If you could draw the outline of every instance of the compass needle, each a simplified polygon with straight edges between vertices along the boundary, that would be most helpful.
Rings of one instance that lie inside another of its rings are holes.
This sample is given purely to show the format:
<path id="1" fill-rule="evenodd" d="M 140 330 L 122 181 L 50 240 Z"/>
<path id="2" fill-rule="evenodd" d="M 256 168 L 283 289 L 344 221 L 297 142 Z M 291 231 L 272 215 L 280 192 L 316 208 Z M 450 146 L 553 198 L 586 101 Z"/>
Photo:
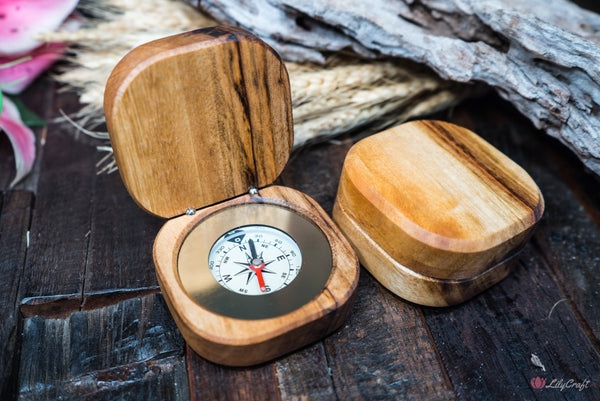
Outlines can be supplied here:
<path id="1" fill-rule="evenodd" d="M 259 287 L 261 292 L 266 292 L 267 288 L 264 282 L 264 279 L 262 275 L 262 270 L 264 267 L 264 263 L 262 263 L 258 268 L 254 265 L 251 266 L 251 268 L 256 274 L 258 281 Z"/>
<path id="2" fill-rule="evenodd" d="M 264 295 L 278 291 L 288 286 L 298 276 L 302 260 L 301 251 L 295 240 L 287 233 L 274 227 L 262 225 L 248 225 L 236 228 L 233 232 L 229 230 L 229 235 L 220 237 L 213 245 L 209 255 L 209 262 L 216 266 L 211 271 L 220 285 L 233 292 L 246 295 Z M 245 282 L 231 279 L 247 274 Z M 239 261 L 243 258 L 247 258 L 247 262 Z M 264 275 L 268 275 L 268 279 L 265 283 Z M 256 285 L 252 280 L 256 276 Z M 268 261 L 263 260 L 266 256 Z"/>
<path id="3" fill-rule="evenodd" d="M 257 255 L 254 243 L 255 242 L 251 239 L 249 239 L 248 243 L 250 248 L 252 259 L 257 259 Z"/>

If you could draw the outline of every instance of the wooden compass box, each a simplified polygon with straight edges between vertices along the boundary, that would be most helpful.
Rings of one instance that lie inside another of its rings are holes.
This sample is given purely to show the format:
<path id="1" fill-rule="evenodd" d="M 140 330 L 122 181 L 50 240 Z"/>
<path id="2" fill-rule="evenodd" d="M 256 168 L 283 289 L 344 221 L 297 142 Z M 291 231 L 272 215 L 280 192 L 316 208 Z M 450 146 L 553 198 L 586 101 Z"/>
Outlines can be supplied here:
<path id="1" fill-rule="evenodd" d="M 446 306 L 463 302 L 499 281 L 507 275 L 543 213 L 544 200 L 536 184 L 524 170 L 499 151 L 471 131 L 449 123 L 434 121 L 413 121 L 390 129 L 362 140 L 353 146 L 345 160 L 333 213 L 334 219 L 353 245 L 361 262 L 380 283 L 399 296 L 415 303 L 432 306 Z"/>
<path id="2" fill-rule="evenodd" d="M 154 257 L 158 280 L 171 313 L 188 344 L 204 358 L 226 365 L 245 366 L 264 362 L 319 340 L 339 327 L 350 313 L 358 281 L 359 263 L 349 243 L 319 205 L 309 197 L 290 188 L 270 186 L 284 168 L 292 149 L 293 133 L 289 80 L 284 64 L 273 50 L 250 33 L 233 27 L 214 27 L 181 34 L 151 42 L 134 49 L 115 68 L 106 87 L 104 107 L 107 125 L 121 177 L 135 202 L 147 212 L 169 219 L 158 234 L 154 246 Z M 268 319 L 248 320 L 225 317 L 201 307 L 184 291 L 177 269 L 178 252 L 187 233 L 207 216 L 227 208 L 248 203 L 265 203 L 283 206 L 310 219 L 325 235 L 331 248 L 332 264 L 331 274 L 322 291 L 306 304 L 292 312 Z M 249 188 L 258 188 L 258 194 L 249 195 Z"/>

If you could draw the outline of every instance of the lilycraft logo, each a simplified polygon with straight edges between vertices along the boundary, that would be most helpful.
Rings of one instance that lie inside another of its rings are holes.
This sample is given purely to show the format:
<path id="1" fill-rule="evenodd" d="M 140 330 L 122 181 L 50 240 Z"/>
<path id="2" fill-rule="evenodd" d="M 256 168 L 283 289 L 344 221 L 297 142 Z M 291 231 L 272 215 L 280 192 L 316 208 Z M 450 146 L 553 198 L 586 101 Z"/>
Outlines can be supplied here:
<path id="1" fill-rule="evenodd" d="M 546 382 L 544 378 L 536 377 L 534 378 L 532 378 L 530 382 L 532 387 L 535 389 L 542 389 L 546 384 Z"/>
<path id="2" fill-rule="evenodd" d="M 561 391 L 561 392 L 568 389 L 574 389 L 580 391 L 582 391 L 590 387 L 591 383 L 590 379 L 586 379 L 582 381 L 578 381 L 574 379 L 569 379 L 567 380 L 563 378 L 559 379 L 552 379 L 548 385 L 545 379 L 540 377 L 533 377 L 530 382 L 532 388 L 537 390 L 544 389 L 557 389 Z"/>

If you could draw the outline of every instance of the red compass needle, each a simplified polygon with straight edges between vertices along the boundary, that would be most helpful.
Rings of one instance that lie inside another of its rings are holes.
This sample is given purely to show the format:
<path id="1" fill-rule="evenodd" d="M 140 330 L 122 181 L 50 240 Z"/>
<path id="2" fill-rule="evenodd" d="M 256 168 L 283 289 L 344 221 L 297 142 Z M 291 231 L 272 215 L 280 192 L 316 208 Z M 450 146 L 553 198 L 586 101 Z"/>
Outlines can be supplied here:
<path id="1" fill-rule="evenodd" d="M 261 292 L 266 292 L 266 285 L 265 287 L 264 279 L 262 274 L 262 270 L 265 266 L 265 263 L 262 263 L 261 265 L 257 267 L 253 264 L 249 265 L 249 268 L 255 272 L 257 276 L 258 281 Z"/>

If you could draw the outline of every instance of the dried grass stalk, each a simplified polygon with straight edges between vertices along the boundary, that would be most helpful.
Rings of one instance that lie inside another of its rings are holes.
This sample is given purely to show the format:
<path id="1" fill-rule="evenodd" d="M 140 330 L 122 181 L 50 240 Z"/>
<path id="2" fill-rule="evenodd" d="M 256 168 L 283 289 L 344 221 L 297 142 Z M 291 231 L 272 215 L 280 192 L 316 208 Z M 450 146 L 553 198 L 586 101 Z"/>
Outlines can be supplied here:
<path id="1" fill-rule="evenodd" d="M 382 119 L 387 123 L 400 121 L 447 107 L 457 101 L 463 91 L 448 91 L 450 84 L 427 72 L 395 62 L 373 61 L 333 57 L 324 66 L 309 64 L 286 63 L 290 76 L 295 126 L 295 147 L 310 141 L 321 140 Z M 45 34 L 41 39 L 74 43 L 72 52 L 67 58 L 70 63 L 55 77 L 68 88 L 78 91 L 83 108 L 74 117 L 80 125 L 92 130 L 100 126 L 104 121 L 102 106 L 104 89 L 109 74 L 120 59 L 133 48 L 148 41 L 185 31 L 218 24 L 184 2 L 168 0 L 83 0 L 79 6 L 80 11 L 87 16 L 85 26 L 74 32 L 57 32 Z M 112 171 L 114 166 L 108 157 L 109 167 L 100 167 L 104 171 Z M 107 133 L 95 132 L 96 136 L 108 139 Z"/>

